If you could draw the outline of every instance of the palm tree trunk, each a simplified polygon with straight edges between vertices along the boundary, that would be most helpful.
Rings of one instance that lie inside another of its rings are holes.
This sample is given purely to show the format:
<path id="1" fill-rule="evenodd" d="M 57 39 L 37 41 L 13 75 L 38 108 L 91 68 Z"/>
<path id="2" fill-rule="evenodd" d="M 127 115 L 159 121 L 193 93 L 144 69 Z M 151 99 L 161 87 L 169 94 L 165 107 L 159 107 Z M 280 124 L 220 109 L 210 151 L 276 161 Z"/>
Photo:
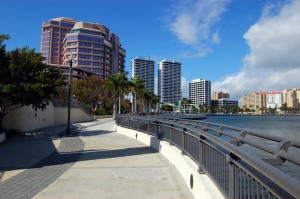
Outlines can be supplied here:
<path id="1" fill-rule="evenodd" d="M 134 115 L 134 94 L 132 92 L 132 112 Z"/>
<path id="2" fill-rule="evenodd" d="M 114 97 L 113 111 L 113 118 L 115 121 L 116 117 L 116 95 L 114 91 L 113 99 Z"/>
<path id="3" fill-rule="evenodd" d="M 136 93 L 134 93 L 134 115 L 137 111 L 137 102 Z"/>
<path id="4" fill-rule="evenodd" d="M 0 116 L 0 135 L 3 131 L 4 133 L 3 127 L 2 129 L 3 125 L 4 113 L 3 115 L 1 111 Z"/>
<path id="5" fill-rule="evenodd" d="M 121 114 L 121 95 L 119 95 L 119 107 L 118 114 Z"/>

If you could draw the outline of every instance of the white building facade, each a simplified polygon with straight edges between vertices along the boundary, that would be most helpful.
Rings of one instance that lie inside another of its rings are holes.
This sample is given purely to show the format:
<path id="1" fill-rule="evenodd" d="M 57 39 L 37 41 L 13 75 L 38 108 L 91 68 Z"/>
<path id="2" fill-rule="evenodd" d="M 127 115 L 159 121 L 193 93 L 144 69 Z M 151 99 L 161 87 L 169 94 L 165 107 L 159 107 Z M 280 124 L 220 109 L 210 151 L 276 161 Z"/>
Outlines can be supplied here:
<path id="1" fill-rule="evenodd" d="M 166 59 L 159 62 L 158 67 L 158 94 L 160 97 L 160 102 L 163 103 L 173 104 L 176 100 L 177 101 L 181 99 L 181 63 L 175 61 L 167 60 Z"/>
<path id="2" fill-rule="evenodd" d="M 207 105 L 207 106 L 211 105 L 211 83 L 209 80 L 201 79 L 196 79 L 189 82 L 189 97 L 192 102 L 192 104 L 197 105 L 201 104 L 202 105 Z"/>
<path id="3" fill-rule="evenodd" d="M 269 108 L 278 108 L 278 109 L 282 107 L 282 93 L 280 92 L 268 92 L 264 93 L 266 94 L 266 106 L 267 110 Z"/>
<path id="4" fill-rule="evenodd" d="M 131 77 L 134 77 L 132 78 L 139 76 L 140 79 L 144 81 L 145 89 L 146 91 L 154 93 L 154 65 L 156 63 L 148 58 L 137 57 L 132 60 L 131 61 Z"/>

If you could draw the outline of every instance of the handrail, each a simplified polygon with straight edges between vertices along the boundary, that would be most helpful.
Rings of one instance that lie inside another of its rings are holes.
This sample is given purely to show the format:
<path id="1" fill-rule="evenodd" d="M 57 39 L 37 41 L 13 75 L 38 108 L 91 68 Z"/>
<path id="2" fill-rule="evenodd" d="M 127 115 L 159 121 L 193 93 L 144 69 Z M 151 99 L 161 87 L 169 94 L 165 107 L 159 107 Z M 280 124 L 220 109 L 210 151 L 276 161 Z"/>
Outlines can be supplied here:
<path id="1" fill-rule="evenodd" d="M 261 172 L 269 178 L 275 182 L 279 182 L 280 185 L 291 193 L 296 196 L 300 196 L 300 190 L 299 192 L 300 182 L 291 177 L 272 166 L 263 161 L 240 149 L 236 146 L 232 145 L 225 141 L 219 138 L 209 134 L 204 131 L 200 133 L 210 138 L 218 144 L 220 145 L 244 161 L 257 170 Z M 287 178 L 289 182 L 287 184 Z"/>
<path id="2" fill-rule="evenodd" d="M 292 156 L 286 155 L 286 153 L 279 153 L 282 151 L 288 151 L 289 147 L 294 147 L 300 149 L 300 141 L 294 140 L 290 140 L 279 136 L 273 135 L 264 134 L 262 133 L 230 126 L 219 124 L 200 121 L 190 121 L 183 119 L 181 124 L 190 125 L 197 124 L 197 127 L 201 127 L 207 130 L 215 132 L 217 134 L 226 136 L 232 138 L 237 142 L 239 146 L 243 144 L 247 144 L 255 148 L 262 150 L 271 154 L 275 157 L 274 161 L 268 161 L 275 166 L 281 165 L 286 160 L 291 162 L 300 166 L 300 159 Z M 277 147 L 273 148 L 264 144 L 266 143 L 260 143 L 247 138 L 246 135 L 256 136 L 254 137 L 262 138 L 269 141 L 278 142 Z M 225 131 L 226 129 L 233 130 L 240 134 L 238 136 L 233 134 Z M 283 143 L 285 143 L 289 141 L 289 145 L 284 145 L 284 147 L 278 147 Z M 211 128 L 208 126 L 214 126 L 218 128 Z M 167 120 L 172 122 L 172 119 Z"/>
<path id="3" fill-rule="evenodd" d="M 292 153 L 289 153 L 288 149 L 292 146 L 299 149 L 299 142 L 294 140 L 289 140 L 276 136 L 264 135 L 260 133 L 250 131 L 246 131 L 242 129 L 218 124 L 195 121 L 167 119 L 155 119 L 147 118 L 147 119 L 121 116 L 117 119 L 123 118 L 128 120 L 128 127 L 133 128 L 133 127 L 129 125 L 129 121 L 133 122 L 134 121 L 138 123 L 137 128 L 139 131 L 144 125 L 148 125 L 147 129 L 142 129 L 150 134 L 149 125 L 156 125 L 170 129 L 169 134 L 170 132 L 169 138 L 164 137 L 163 139 L 167 139 L 171 143 L 175 145 L 182 150 L 194 160 L 201 167 L 203 167 L 203 160 L 193 157 L 187 150 L 185 142 L 186 136 L 197 140 L 201 143 L 212 143 L 212 147 L 217 151 L 219 147 L 223 148 L 221 152 L 229 164 L 233 164 L 243 170 L 247 170 L 246 174 L 252 177 L 260 184 L 264 184 L 265 187 L 269 187 L 269 189 L 273 194 L 279 195 L 283 192 L 288 192 L 285 194 L 292 194 L 288 196 L 291 197 L 298 198 L 300 195 L 300 182 L 283 172 L 264 161 L 239 148 L 240 145 L 234 145 L 227 140 L 222 139 L 220 136 L 224 135 L 229 137 L 242 144 L 246 143 L 253 147 L 263 150 L 279 158 L 282 162 L 289 161 L 297 165 L 300 165 L 300 161 L 299 157 Z M 278 142 L 277 148 L 266 146 L 247 138 L 248 134 L 254 136 Z M 268 179 L 272 181 L 277 186 L 282 188 L 281 192 L 275 188 L 270 188 L 268 182 L 264 182 L 264 180 L 258 180 L 261 178 L 257 174 L 251 173 L 251 169 L 246 169 L 249 167 L 259 172 L 254 173 L 260 173 Z M 178 137 L 176 138 L 178 139 L 182 137 L 183 140 L 178 143 L 172 137 L 177 135 L 172 132 L 177 130 L 177 134 L 180 133 L 184 136 Z M 226 129 L 238 131 L 239 135 L 233 135 L 226 131 Z M 226 193 L 225 195 L 230 198 L 236 198 L 238 197 L 231 194 Z M 240 160 L 249 166 L 241 167 L 239 159 Z M 210 168 L 204 168 L 208 173 Z M 157 131 L 158 138 L 161 132 Z M 211 128 L 208 126 L 213 126 L 218 128 Z M 229 152 L 224 153 L 222 151 L 224 150 Z M 230 188 L 230 190 L 235 190 L 234 188 Z M 242 189 L 250 189 L 250 187 Z M 200 126 L 203 129 L 199 129 Z M 234 179 L 230 177 L 231 180 Z"/>

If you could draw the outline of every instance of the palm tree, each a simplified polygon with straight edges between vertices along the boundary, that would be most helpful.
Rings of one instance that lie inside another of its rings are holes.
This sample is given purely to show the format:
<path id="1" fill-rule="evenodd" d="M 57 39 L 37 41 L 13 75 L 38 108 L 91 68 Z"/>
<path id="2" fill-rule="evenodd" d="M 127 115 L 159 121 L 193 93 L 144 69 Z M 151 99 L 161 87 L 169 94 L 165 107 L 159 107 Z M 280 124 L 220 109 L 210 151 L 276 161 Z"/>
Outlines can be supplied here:
<path id="1" fill-rule="evenodd" d="M 184 108 L 184 112 L 185 114 L 186 105 L 187 105 L 191 104 L 191 100 L 185 97 L 183 97 L 181 101 L 182 105 L 183 103 Z"/>
<path id="2" fill-rule="evenodd" d="M 116 116 L 116 98 L 118 95 L 119 101 L 119 114 L 121 114 L 121 97 L 124 93 L 125 92 L 127 87 L 128 87 L 128 80 L 126 76 L 127 74 L 127 72 L 120 72 L 114 75 L 110 76 L 109 77 L 106 86 L 113 91 L 114 104 L 113 109 L 113 117 L 115 120 Z"/>
<path id="3" fill-rule="evenodd" d="M 128 88 L 130 92 L 131 92 L 133 97 L 132 104 L 132 111 L 134 114 L 137 110 L 137 106 L 136 108 L 137 102 L 136 104 L 137 99 L 137 95 L 139 95 L 140 96 L 143 92 L 144 94 L 145 85 L 144 87 L 144 82 L 138 75 L 137 77 L 131 78 L 129 82 L 129 88 Z"/>
<path id="4" fill-rule="evenodd" d="M 173 103 L 174 107 L 173 109 L 173 113 L 176 112 L 177 112 L 178 108 L 178 101 L 176 99 Z"/>
<path id="5" fill-rule="evenodd" d="M 146 107 L 144 103 L 145 103 L 146 103 L 146 104 L 148 107 L 148 111 L 149 113 L 153 104 L 157 104 L 158 101 L 159 103 L 159 97 L 153 93 L 151 92 L 146 91 L 142 94 L 142 98 L 144 107 L 144 112 Z"/>

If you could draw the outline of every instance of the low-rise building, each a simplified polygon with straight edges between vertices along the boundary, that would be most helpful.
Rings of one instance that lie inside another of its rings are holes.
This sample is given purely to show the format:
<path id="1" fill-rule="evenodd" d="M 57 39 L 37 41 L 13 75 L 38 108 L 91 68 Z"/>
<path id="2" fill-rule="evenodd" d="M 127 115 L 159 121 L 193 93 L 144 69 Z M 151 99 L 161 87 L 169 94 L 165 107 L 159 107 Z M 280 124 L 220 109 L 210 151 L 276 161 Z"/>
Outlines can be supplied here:
<path id="1" fill-rule="evenodd" d="M 291 89 L 283 90 L 282 93 L 283 97 L 282 95 L 282 103 L 285 104 L 286 107 L 297 108 L 299 107 L 300 95 L 300 89 L 298 88 L 293 88 Z"/>
<path id="2" fill-rule="evenodd" d="M 238 107 L 238 101 L 232 100 L 225 98 L 220 98 L 222 99 L 215 100 L 211 100 L 211 104 L 212 110 L 218 110 L 215 112 L 218 112 L 231 113 L 235 107 Z"/>
<path id="3" fill-rule="evenodd" d="M 225 93 L 221 91 L 219 92 L 214 92 L 212 98 L 212 100 L 216 100 L 220 99 L 225 98 L 229 99 L 230 97 L 229 93 Z"/>
<path id="4" fill-rule="evenodd" d="M 257 114 L 265 113 L 266 107 L 266 95 L 262 94 L 263 93 L 252 92 L 243 96 L 243 104 L 242 108 L 246 109 L 247 108 L 251 110 L 255 110 L 253 111 Z"/>

